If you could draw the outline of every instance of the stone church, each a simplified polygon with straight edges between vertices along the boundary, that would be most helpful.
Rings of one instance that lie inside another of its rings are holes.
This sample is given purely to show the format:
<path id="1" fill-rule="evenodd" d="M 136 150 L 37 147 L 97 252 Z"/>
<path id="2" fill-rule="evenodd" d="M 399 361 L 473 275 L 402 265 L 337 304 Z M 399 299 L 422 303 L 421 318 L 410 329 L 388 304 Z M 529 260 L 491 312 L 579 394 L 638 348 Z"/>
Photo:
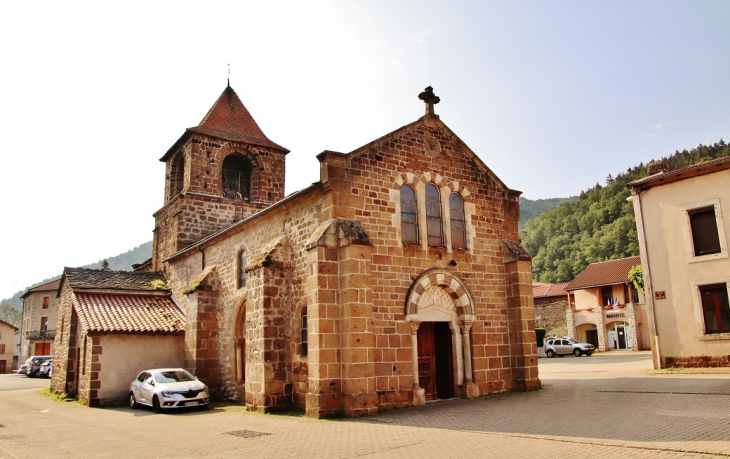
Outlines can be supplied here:
<path id="1" fill-rule="evenodd" d="M 173 303 L 184 315 L 175 324 L 181 329 L 149 329 L 148 333 L 172 333 L 184 346 L 179 363 L 202 379 L 218 397 L 245 402 L 248 409 L 267 412 L 296 408 L 313 417 L 368 415 L 387 408 L 423 404 L 430 400 L 539 388 L 530 257 L 518 242 L 519 192 L 508 188 L 460 138 L 443 123 L 433 109 L 439 100 L 430 87 L 419 95 L 426 108 L 424 116 L 349 153 L 326 151 L 319 153 L 320 181 L 285 197 L 286 149 L 268 138 L 229 85 L 197 127 L 188 128 L 160 160 L 166 163 L 164 205 L 155 214 L 153 256 L 130 275 L 159 275 L 169 299 L 163 302 L 167 312 Z M 76 304 L 69 298 L 64 320 L 73 324 Z M 74 354 L 61 344 L 60 359 Z M 62 376 L 57 384 L 54 368 L 54 390 L 63 390 Z M 65 367 L 67 380 L 73 365 L 67 362 Z"/>

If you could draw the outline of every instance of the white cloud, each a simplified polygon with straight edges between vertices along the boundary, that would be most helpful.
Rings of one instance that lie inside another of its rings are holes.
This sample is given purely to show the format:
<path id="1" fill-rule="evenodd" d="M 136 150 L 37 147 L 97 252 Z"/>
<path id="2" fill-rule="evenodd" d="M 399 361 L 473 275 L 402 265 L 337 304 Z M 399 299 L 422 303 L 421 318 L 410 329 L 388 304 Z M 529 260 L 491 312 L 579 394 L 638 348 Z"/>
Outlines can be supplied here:
<path id="1" fill-rule="evenodd" d="M 679 124 L 681 122 L 678 120 L 676 121 L 668 122 L 664 123 L 660 123 L 656 124 L 653 128 L 655 130 L 661 130 L 665 128 L 674 126 Z"/>

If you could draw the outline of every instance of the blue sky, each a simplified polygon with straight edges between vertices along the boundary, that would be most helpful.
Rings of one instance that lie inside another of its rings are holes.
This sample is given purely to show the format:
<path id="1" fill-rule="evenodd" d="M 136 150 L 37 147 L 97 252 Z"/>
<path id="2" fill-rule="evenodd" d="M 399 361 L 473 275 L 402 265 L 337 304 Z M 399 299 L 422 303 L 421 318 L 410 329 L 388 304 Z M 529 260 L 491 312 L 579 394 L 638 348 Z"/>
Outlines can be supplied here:
<path id="1" fill-rule="evenodd" d="M 318 180 L 317 154 L 325 149 L 348 152 L 423 115 L 423 105 L 416 97 L 429 84 L 442 99 L 435 111 L 506 184 L 532 199 L 571 196 L 639 163 L 730 136 L 730 33 L 727 25 L 730 1 L 510 1 L 498 2 L 372 1 L 264 2 L 5 2 L 0 5 L 0 134 L 0 165 L 5 189 L 0 204 L 6 218 L 0 234 L 5 243 L 0 278 L 0 299 L 37 281 L 60 273 L 64 266 L 80 266 L 127 250 L 152 238 L 153 214 L 162 205 L 164 168 L 158 160 L 187 127 L 197 125 L 226 85 L 227 65 L 231 65 L 231 84 L 269 138 L 290 149 L 287 166 L 287 194 Z"/>

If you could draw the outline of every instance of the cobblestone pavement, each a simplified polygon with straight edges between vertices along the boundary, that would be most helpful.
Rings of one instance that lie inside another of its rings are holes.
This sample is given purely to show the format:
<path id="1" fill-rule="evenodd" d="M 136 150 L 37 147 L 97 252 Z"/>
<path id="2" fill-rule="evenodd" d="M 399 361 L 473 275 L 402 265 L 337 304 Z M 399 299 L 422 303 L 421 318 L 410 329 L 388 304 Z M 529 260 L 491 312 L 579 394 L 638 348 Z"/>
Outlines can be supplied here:
<path id="1" fill-rule="evenodd" d="M 91 409 L 72 402 L 60 402 L 39 394 L 39 388 L 18 389 L 17 375 L 0 375 L 0 458 L 71 457 L 115 458 L 128 457 L 314 457 L 341 458 L 372 457 L 385 458 L 544 457 L 606 456 L 617 457 L 693 457 L 730 456 L 730 372 L 721 370 L 707 374 L 691 374 L 687 372 L 653 372 L 650 353 L 614 353 L 540 360 L 540 374 L 545 388 L 536 392 L 483 397 L 476 400 L 455 400 L 387 412 L 367 419 L 349 420 L 316 420 L 295 416 L 249 414 L 237 405 L 217 405 L 211 410 L 158 415 L 144 409 L 115 408 Z"/>

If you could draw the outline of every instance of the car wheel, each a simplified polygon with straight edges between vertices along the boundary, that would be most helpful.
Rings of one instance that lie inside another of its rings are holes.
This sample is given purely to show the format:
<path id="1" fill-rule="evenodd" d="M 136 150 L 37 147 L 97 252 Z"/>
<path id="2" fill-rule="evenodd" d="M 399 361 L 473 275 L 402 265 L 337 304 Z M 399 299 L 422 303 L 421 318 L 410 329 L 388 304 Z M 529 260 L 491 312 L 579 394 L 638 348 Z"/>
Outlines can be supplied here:
<path id="1" fill-rule="evenodd" d="M 161 411 L 161 409 L 159 401 L 157 396 L 155 395 L 153 399 L 153 405 L 152 407 L 154 412 L 159 414 Z"/>
<path id="2" fill-rule="evenodd" d="M 131 409 L 136 409 L 138 406 L 136 399 L 133 393 L 130 393 L 129 404 Z"/>
<path id="3" fill-rule="evenodd" d="M 555 352 L 552 350 L 545 351 L 548 358 L 553 358 L 555 356 Z"/>
<path id="4" fill-rule="evenodd" d="M 579 349 L 575 349 L 573 353 L 576 357 L 581 357 L 582 353 L 583 352 Z"/>
<path id="5" fill-rule="evenodd" d="M 31 375 L 31 377 L 35 377 L 34 378 L 38 376 L 39 372 L 39 370 L 34 371 Z"/>

